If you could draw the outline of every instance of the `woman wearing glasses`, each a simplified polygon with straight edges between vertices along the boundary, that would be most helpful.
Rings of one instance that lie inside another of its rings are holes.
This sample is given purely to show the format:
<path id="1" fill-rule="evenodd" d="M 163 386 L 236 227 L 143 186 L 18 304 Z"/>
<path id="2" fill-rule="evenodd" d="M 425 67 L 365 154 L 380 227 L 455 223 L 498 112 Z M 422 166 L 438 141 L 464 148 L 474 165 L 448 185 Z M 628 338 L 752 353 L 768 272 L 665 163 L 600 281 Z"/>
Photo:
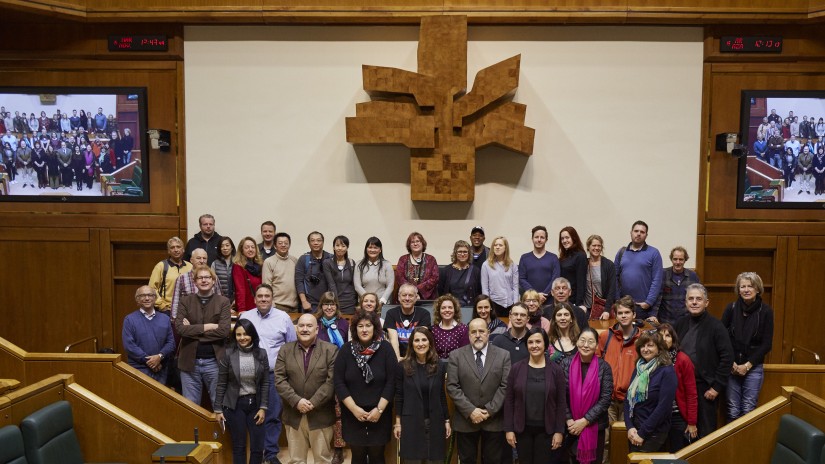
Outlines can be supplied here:
<path id="1" fill-rule="evenodd" d="M 437 295 L 437 287 L 439 279 L 439 269 L 435 257 L 426 253 L 427 242 L 419 232 L 412 232 L 408 237 L 406 243 L 407 254 L 400 257 L 395 270 L 395 282 L 399 288 L 406 283 L 416 286 L 421 300 L 434 300 Z"/>
<path id="2" fill-rule="evenodd" d="M 481 272 L 479 267 L 473 265 L 471 258 L 469 243 L 463 240 L 455 242 L 453 251 L 451 255 L 451 265 L 447 266 L 439 274 L 438 295 L 452 294 L 459 302 L 460 306 L 467 307 L 472 305 L 475 299 L 481 292 Z"/>
<path id="3" fill-rule="evenodd" d="M 575 355 L 564 359 L 561 366 L 566 380 L 567 404 L 567 431 L 569 435 L 569 453 L 575 463 L 590 463 L 600 461 L 604 451 L 606 430 L 608 426 L 608 409 L 610 405 L 613 388 L 612 372 L 608 363 L 595 356 L 598 335 L 594 329 L 587 327 L 581 333 L 576 343 L 578 351 Z"/>
<path id="4" fill-rule="evenodd" d="M 339 308 L 338 300 L 335 293 L 328 291 L 322 294 L 319 300 L 318 309 L 315 314 L 319 325 L 318 340 L 325 341 L 333 344 L 340 350 L 349 339 L 349 324 L 347 320 L 342 317 Z M 342 435 L 341 414 L 340 404 L 336 396 L 335 405 L 336 421 L 333 428 L 334 434 L 333 442 L 334 450 L 332 463 L 337 464 L 343 463 L 343 449 L 345 445 Z"/>

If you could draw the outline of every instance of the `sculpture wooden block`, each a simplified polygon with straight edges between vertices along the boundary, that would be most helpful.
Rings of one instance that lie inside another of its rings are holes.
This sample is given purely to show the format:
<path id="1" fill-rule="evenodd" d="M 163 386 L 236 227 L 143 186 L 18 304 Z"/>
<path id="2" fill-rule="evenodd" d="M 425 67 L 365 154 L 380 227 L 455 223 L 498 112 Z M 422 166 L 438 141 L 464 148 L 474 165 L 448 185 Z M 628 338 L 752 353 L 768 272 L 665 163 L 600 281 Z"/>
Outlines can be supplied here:
<path id="1" fill-rule="evenodd" d="M 520 54 L 478 72 L 470 92 L 466 93 L 467 55 L 467 19 L 463 16 L 433 16 L 422 18 L 418 51 L 418 72 L 370 65 L 363 65 L 363 87 L 375 100 L 356 105 L 356 116 L 346 118 L 347 141 L 354 144 L 401 144 L 411 149 L 411 199 L 427 201 L 470 201 L 474 199 L 476 150 L 493 143 L 528 156 L 532 154 L 535 130 L 524 125 L 527 106 L 509 101 L 505 98 L 516 90 L 519 78 Z"/>

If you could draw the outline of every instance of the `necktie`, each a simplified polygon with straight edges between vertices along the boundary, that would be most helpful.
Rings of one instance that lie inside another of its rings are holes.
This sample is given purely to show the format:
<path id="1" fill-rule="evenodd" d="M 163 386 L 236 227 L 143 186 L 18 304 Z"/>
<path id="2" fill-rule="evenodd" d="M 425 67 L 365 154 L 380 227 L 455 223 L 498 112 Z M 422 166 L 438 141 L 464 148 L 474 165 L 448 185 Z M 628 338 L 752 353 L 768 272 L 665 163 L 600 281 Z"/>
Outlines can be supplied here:
<path id="1" fill-rule="evenodd" d="M 476 365 L 480 376 L 483 372 L 483 369 L 482 352 L 477 350 L 476 355 Z"/>

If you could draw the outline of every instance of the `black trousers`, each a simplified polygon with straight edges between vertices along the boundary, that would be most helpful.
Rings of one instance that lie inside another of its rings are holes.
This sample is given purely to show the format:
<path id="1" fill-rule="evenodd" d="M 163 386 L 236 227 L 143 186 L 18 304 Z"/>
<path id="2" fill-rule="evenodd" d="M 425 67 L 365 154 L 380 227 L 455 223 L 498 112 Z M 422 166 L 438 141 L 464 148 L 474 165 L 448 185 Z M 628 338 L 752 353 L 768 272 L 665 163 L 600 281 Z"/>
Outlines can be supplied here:
<path id="1" fill-rule="evenodd" d="M 556 464 L 561 463 L 561 449 L 557 450 L 552 450 L 552 436 L 546 433 L 544 426 L 526 426 L 523 432 L 516 434 L 516 448 L 520 464 Z"/>
<path id="2" fill-rule="evenodd" d="M 385 464 L 384 455 L 385 445 L 373 446 L 359 446 L 350 444 L 352 456 L 351 461 L 352 464 Z"/>
<path id="3" fill-rule="evenodd" d="M 456 442 L 460 464 L 478 464 L 478 451 L 479 441 L 481 444 L 481 464 L 500 464 L 502 461 L 502 452 L 510 454 L 511 449 L 507 444 L 504 437 L 504 432 L 500 431 L 488 431 L 481 430 L 473 432 L 456 432 Z"/>
<path id="4" fill-rule="evenodd" d="M 720 391 L 715 400 L 711 401 L 705 399 L 704 394 L 711 387 L 703 382 L 697 381 L 698 409 L 697 422 L 698 434 L 697 439 L 708 435 L 717 429 L 718 405 L 720 399 L 724 397 L 724 393 Z"/>

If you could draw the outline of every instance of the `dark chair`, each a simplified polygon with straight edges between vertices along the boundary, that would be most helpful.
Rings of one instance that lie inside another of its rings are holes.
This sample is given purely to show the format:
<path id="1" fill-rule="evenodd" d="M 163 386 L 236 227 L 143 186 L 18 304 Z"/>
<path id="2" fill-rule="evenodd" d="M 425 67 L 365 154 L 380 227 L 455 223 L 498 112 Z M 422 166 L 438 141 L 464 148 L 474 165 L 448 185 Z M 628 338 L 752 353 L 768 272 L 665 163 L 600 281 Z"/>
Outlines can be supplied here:
<path id="1" fill-rule="evenodd" d="M 14 425 L 8 425 L 0 429 L 0 463 L 13 464 L 27 464 L 22 433 L 18 427 Z"/>
<path id="2" fill-rule="evenodd" d="M 30 464 L 83 464 L 83 458 L 79 443 L 73 427 L 73 417 L 70 404 L 66 401 L 61 401 L 51 404 L 33 413 L 24 419 L 20 425 L 24 442 L 26 458 Z"/>
<path id="3" fill-rule="evenodd" d="M 819 429 L 795 416 L 788 414 L 781 416 L 777 437 L 776 445 L 771 460 L 771 464 L 819 464 L 825 441 L 825 434 Z"/>
<path id="4" fill-rule="evenodd" d="M 111 184 L 112 191 L 118 193 L 126 195 L 139 196 L 143 196 L 142 187 L 142 169 L 140 165 L 134 165 L 132 177 L 131 179 L 122 179 L 119 184 Z"/>

